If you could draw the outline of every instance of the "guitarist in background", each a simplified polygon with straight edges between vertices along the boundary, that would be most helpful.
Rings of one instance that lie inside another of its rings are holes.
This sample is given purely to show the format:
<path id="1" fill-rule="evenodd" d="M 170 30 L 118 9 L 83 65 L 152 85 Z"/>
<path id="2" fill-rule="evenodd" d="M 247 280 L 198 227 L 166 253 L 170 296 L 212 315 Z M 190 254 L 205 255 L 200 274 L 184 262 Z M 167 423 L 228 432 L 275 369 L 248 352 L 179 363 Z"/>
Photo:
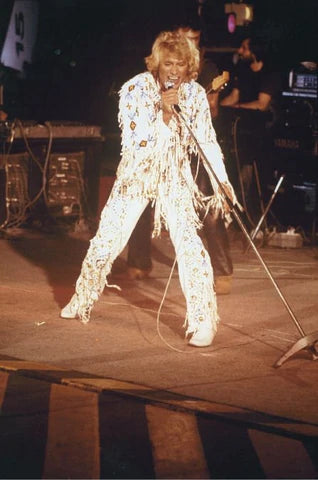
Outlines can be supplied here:
<path id="1" fill-rule="evenodd" d="M 224 218 L 211 210 L 205 217 L 205 210 L 201 215 L 203 222 L 202 233 L 205 237 L 214 273 L 215 290 L 217 294 L 229 294 L 231 289 L 233 267 L 228 236 Z M 147 277 L 152 269 L 151 252 L 151 210 L 149 205 L 135 227 L 128 244 L 128 276 L 132 279 L 142 279 Z M 175 29 L 180 33 L 186 36 L 200 50 L 201 60 L 200 70 L 197 81 L 206 89 L 212 118 L 216 118 L 218 114 L 219 92 L 228 80 L 225 74 L 220 75 L 217 67 L 214 62 L 204 56 L 204 50 L 200 48 L 201 31 L 199 23 L 190 22 Z M 199 172 L 196 171 L 198 159 L 194 158 L 192 163 L 193 175 L 201 192 L 208 196 L 213 193 L 207 172 L 200 162 Z"/>
<path id="2" fill-rule="evenodd" d="M 271 175 L 272 167 L 270 163 L 272 142 L 271 135 L 271 129 L 278 111 L 279 98 L 281 91 L 281 75 L 271 64 L 269 55 L 265 48 L 252 36 L 244 37 L 237 51 L 239 59 L 233 81 L 233 87 L 230 93 L 220 101 L 221 108 L 220 113 L 221 118 L 231 116 L 233 123 L 232 129 L 237 139 L 237 156 L 240 161 L 238 172 L 240 183 L 241 196 L 240 201 L 244 207 L 251 225 L 255 226 L 262 212 L 260 208 L 260 201 L 255 182 L 254 173 L 259 172 L 260 183 L 264 186 Z"/>

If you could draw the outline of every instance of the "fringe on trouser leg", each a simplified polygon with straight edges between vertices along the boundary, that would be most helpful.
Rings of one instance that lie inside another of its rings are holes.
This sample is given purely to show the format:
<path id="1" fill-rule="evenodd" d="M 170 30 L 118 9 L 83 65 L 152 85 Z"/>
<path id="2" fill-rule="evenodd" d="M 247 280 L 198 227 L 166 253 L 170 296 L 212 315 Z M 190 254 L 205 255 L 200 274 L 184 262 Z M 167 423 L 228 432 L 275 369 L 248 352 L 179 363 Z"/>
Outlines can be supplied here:
<path id="1" fill-rule="evenodd" d="M 106 286 L 121 289 L 116 285 L 109 285 L 107 281 L 107 277 L 111 270 L 114 261 L 125 247 L 136 224 L 140 216 L 148 203 L 148 199 L 138 197 L 133 200 L 130 196 L 121 194 L 119 190 L 114 190 L 110 198 L 102 212 L 99 226 L 95 237 L 90 241 L 90 245 L 83 262 L 80 275 L 77 280 L 75 290 L 77 295 L 79 307 L 78 310 L 78 316 L 83 323 L 87 323 L 90 318 L 90 314 L 94 304 L 98 299 Z"/>
<path id="2" fill-rule="evenodd" d="M 217 308 L 217 300 L 213 286 L 214 280 L 213 275 L 213 271 L 210 258 L 197 231 L 198 226 L 195 220 L 195 214 L 191 198 L 187 197 L 187 190 L 183 190 L 180 194 L 183 203 L 169 199 L 164 206 L 167 223 L 169 228 L 169 232 L 176 251 L 180 284 L 186 300 L 187 311 L 184 325 L 187 335 L 196 333 L 203 324 L 215 334 L 219 320 Z"/>

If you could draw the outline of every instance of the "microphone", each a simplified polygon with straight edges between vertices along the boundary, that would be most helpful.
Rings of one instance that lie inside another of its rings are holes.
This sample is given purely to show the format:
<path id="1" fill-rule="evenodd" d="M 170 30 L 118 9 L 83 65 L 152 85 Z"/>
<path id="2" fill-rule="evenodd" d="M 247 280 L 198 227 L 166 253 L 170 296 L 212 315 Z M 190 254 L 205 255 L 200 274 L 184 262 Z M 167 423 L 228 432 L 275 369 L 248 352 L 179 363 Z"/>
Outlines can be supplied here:
<path id="1" fill-rule="evenodd" d="M 174 87 L 174 82 L 167 80 L 169 81 L 164 82 L 165 91 L 166 90 L 168 90 Z"/>
<path id="2" fill-rule="evenodd" d="M 164 84 L 165 89 L 168 90 L 174 87 L 174 82 L 167 80 Z M 174 110 L 178 113 L 182 112 L 181 111 L 180 107 L 178 106 L 180 105 L 175 104 L 172 106 Z"/>

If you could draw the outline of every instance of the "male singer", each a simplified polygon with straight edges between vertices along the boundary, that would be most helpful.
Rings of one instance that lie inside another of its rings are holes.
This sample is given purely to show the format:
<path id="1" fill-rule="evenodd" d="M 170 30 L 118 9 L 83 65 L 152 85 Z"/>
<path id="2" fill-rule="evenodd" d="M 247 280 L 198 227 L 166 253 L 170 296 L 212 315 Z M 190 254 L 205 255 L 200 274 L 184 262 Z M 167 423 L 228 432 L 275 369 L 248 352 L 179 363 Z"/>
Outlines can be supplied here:
<path id="1" fill-rule="evenodd" d="M 123 85 L 120 92 L 119 121 L 122 132 L 122 152 L 116 180 L 109 198 L 102 212 L 98 231 L 90 243 L 73 296 L 61 313 L 62 318 L 79 318 L 84 324 L 89 321 L 92 307 L 103 291 L 114 260 L 123 250 L 140 216 L 150 201 L 155 207 L 154 235 L 159 235 L 162 222 L 169 232 L 177 257 L 179 278 L 186 301 L 186 316 L 184 324 L 190 345 L 204 347 L 211 345 L 217 329 L 218 317 L 216 296 L 213 287 L 213 272 L 209 256 L 197 232 L 201 224 L 195 207 L 202 206 L 206 200 L 195 183 L 191 170 L 191 157 L 196 151 L 196 145 L 177 115 L 174 105 L 178 105 L 199 142 L 219 180 L 235 202 L 235 195 L 228 179 L 219 145 L 212 125 L 210 111 L 205 90 L 195 80 L 199 65 L 199 51 L 185 36 L 175 32 L 161 32 L 154 42 L 151 55 L 146 58 L 147 71 L 137 75 Z M 209 207 L 225 212 L 226 207 L 217 183 L 211 174 L 210 179 L 214 194 L 209 200 Z M 174 87 L 166 89 L 169 84 Z"/>

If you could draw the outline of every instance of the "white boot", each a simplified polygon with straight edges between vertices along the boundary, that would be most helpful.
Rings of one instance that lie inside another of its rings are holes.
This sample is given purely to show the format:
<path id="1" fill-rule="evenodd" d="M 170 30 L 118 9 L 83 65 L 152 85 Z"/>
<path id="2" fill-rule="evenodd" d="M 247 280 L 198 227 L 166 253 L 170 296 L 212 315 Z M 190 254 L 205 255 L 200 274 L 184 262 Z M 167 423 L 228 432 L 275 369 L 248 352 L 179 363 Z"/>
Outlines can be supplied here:
<path id="1" fill-rule="evenodd" d="M 206 347 L 211 345 L 215 335 L 211 326 L 212 325 L 206 325 L 206 323 L 205 322 L 200 325 L 198 329 L 192 336 L 188 343 L 193 346 L 200 347 Z"/>
<path id="2" fill-rule="evenodd" d="M 60 317 L 62 318 L 69 319 L 73 319 L 78 317 L 78 312 L 79 304 L 77 294 L 75 293 L 72 297 L 69 303 L 61 310 Z"/>

